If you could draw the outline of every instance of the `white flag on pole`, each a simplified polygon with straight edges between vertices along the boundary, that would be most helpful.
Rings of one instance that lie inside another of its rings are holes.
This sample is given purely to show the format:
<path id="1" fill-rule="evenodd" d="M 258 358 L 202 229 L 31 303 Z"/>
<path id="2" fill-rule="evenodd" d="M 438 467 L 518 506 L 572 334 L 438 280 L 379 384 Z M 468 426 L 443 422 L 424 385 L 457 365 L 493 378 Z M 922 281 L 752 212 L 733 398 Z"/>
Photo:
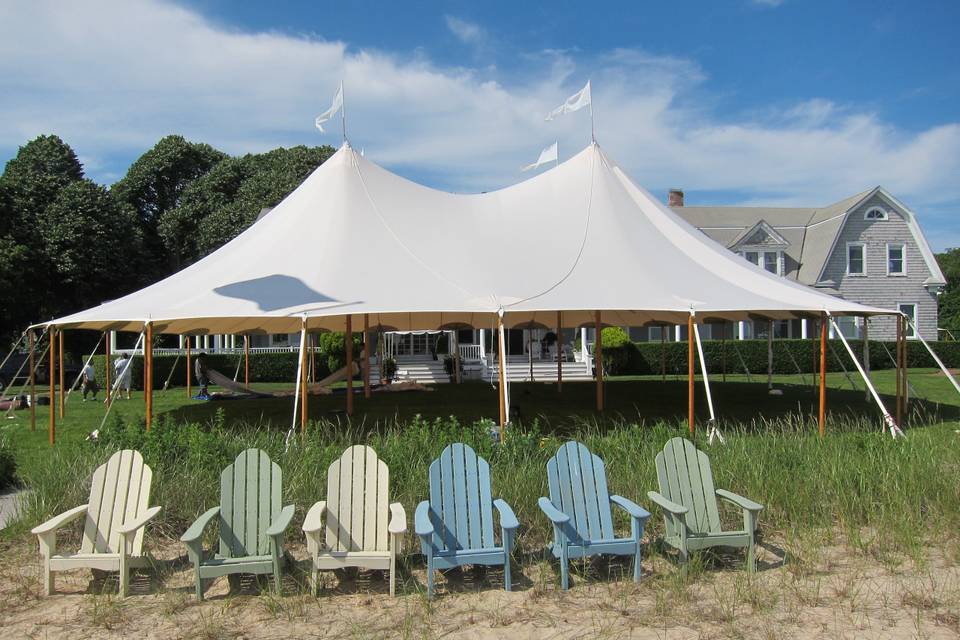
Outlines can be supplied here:
<path id="1" fill-rule="evenodd" d="M 548 114 L 545 120 L 550 121 L 561 115 L 577 111 L 587 106 L 591 105 L 591 84 L 589 79 L 583 89 L 566 100 L 564 104 L 555 109 Z"/>
<path id="2" fill-rule="evenodd" d="M 343 83 L 341 82 L 337 92 L 329 109 L 318 116 L 315 121 L 315 125 L 320 132 L 324 133 L 323 123 L 328 121 L 335 116 L 338 111 L 342 108 L 343 100 Z"/>
<path id="3" fill-rule="evenodd" d="M 522 171 L 526 171 L 535 169 L 547 163 L 558 161 L 558 143 L 556 142 L 542 150 L 536 162 L 523 167 Z"/>

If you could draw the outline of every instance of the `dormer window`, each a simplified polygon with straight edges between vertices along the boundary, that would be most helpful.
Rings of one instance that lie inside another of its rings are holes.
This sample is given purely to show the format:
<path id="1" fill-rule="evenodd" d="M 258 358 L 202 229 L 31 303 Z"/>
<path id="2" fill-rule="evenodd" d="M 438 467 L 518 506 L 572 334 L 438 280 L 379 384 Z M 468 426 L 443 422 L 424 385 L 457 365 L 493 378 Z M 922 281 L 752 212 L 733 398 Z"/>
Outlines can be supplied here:
<path id="1" fill-rule="evenodd" d="M 888 220 L 888 212 L 880 207 L 872 207 L 866 211 L 864 218 L 865 220 L 874 221 L 884 221 Z"/>

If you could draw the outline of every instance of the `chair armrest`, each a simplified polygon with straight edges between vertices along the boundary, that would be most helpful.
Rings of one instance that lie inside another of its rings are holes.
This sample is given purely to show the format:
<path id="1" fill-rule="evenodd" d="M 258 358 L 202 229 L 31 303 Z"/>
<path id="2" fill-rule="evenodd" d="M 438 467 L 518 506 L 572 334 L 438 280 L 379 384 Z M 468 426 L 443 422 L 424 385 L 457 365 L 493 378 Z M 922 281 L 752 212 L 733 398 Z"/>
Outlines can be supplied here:
<path id="1" fill-rule="evenodd" d="M 549 499 L 545 497 L 541 497 L 538 501 L 538 505 L 548 518 L 556 525 L 566 524 L 570 519 L 570 517 L 555 507 Z"/>
<path id="2" fill-rule="evenodd" d="M 415 512 L 415 534 L 421 537 L 427 537 L 434 535 L 434 528 L 429 516 L 429 501 L 423 501 L 417 505 Z"/>
<path id="3" fill-rule="evenodd" d="M 717 496 L 734 504 L 745 510 L 752 512 L 758 512 L 763 510 L 764 506 L 758 503 L 726 490 L 718 489 L 715 492 Z"/>
<path id="4" fill-rule="evenodd" d="M 302 527 L 302 531 L 309 536 L 320 531 L 324 527 L 323 517 L 326 507 L 326 501 L 318 501 L 310 508 L 304 520 Z"/>
<path id="5" fill-rule="evenodd" d="M 654 491 L 649 491 L 648 494 L 649 499 L 666 511 L 675 516 L 683 516 L 687 514 L 689 510 L 688 508 L 671 501 L 659 493 Z"/>
<path id="6" fill-rule="evenodd" d="M 201 537 L 204 530 L 214 518 L 220 514 L 220 506 L 210 509 L 197 518 L 197 519 L 181 537 L 181 541 L 187 544 L 197 542 Z"/>
<path id="7" fill-rule="evenodd" d="M 493 501 L 493 506 L 498 510 L 501 527 L 506 530 L 514 530 L 519 527 L 519 523 L 511 507 L 502 499 L 497 499 Z"/>
<path id="8" fill-rule="evenodd" d="M 41 535 L 55 531 L 86 513 L 88 505 L 84 504 L 62 513 L 50 519 L 44 523 L 30 530 L 32 534 Z"/>
<path id="9" fill-rule="evenodd" d="M 650 517 L 650 513 L 645 509 L 626 498 L 618 495 L 611 495 L 610 500 L 611 504 L 617 505 L 626 511 L 632 518 L 645 520 L 645 519 Z"/>
<path id="10" fill-rule="evenodd" d="M 122 535 L 127 535 L 135 532 L 143 527 L 161 511 L 162 507 L 160 506 L 154 506 L 145 511 L 140 517 L 130 522 L 124 524 L 116 530 Z"/>
<path id="11" fill-rule="evenodd" d="M 294 514 L 295 506 L 291 504 L 284 507 L 266 531 L 266 535 L 270 537 L 276 537 L 281 536 L 290 524 Z"/>
<path id="12" fill-rule="evenodd" d="M 404 508 L 399 502 L 389 504 L 389 508 L 391 516 L 388 526 L 388 532 L 391 534 L 401 534 L 405 533 L 407 528 L 406 515 Z"/>

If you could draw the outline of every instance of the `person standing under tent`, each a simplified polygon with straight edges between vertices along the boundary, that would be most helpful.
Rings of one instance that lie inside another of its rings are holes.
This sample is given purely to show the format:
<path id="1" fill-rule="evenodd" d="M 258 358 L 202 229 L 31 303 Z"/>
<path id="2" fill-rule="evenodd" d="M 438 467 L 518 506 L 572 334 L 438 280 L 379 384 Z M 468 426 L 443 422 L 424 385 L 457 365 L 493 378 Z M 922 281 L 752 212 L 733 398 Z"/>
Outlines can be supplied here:
<path id="1" fill-rule="evenodd" d="M 196 397 L 199 399 L 209 399 L 208 387 L 209 381 L 208 371 L 206 363 L 205 354 L 201 352 L 195 357 L 195 373 L 200 390 Z"/>
<path id="2" fill-rule="evenodd" d="M 125 391 L 126 399 L 131 399 L 132 365 L 132 356 L 122 355 L 114 361 L 115 379 L 117 380 L 116 389 L 120 392 Z"/>
<path id="3" fill-rule="evenodd" d="M 92 394 L 92 399 L 96 401 L 96 396 L 98 392 L 99 388 L 95 378 L 95 372 L 93 366 L 88 362 L 83 368 L 81 375 L 82 377 L 82 394 L 83 402 L 86 402 L 88 393 Z"/>

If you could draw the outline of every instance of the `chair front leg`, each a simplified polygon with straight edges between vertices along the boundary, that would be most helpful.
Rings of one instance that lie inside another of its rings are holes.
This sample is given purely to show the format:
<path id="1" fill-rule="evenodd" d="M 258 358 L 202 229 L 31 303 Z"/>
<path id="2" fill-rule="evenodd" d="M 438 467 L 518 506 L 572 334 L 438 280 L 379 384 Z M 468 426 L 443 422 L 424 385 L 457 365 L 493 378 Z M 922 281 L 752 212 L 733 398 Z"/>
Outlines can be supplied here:
<path id="1" fill-rule="evenodd" d="M 512 591 L 511 565 L 512 543 L 513 532 L 506 529 L 502 529 L 502 538 L 504 545 L 504 587 L 506 591 Z"/>
<path id="2" fill-rule="evenodd" d="M 127 595 L 129 585 L 128 546 L 129 541 L 127 535 L 121 533 L 120 537 L 119 570 L 119 598 L 124 599 Z"/>
<path id="3" fill-rule="evenodd" d="M 271 550 L 274 578 L 274 584 L 275 590 L 278 596 L 282 594 L 281 556 L 282 540 L 278 539 L 278 537 L 273 537 L 271 540 Z"/>
<path id="4" fill-rule="evenodd" d="M 634 582 L 639 582 L 641 577 L 641 566 L 642 548 L 641 541 L 643 529 L 643 523 L 637 518 L 632 518 L 631 526 L 633 539 L 635 543 L 634 574 L 633 576 Z"/>
<path id="5" fill-rule="evenodd" d="M 434 559 L 432 554 L 427 554 L 427 577 L 428 599 L 432 599 L 434 592 Z"/>
<path id="6" fill-rule="evenodd" d="M 743 517 L 745 530 L 749 536 L 749 540 L 747 550 L 747 565 L 748 571 L 752 573 L 756 571 L 756 558 L 755 547 L 756 531 L 757 513 L 744 508 Z"/>
<path id="7" fill-rule="evenodd" d="M 560 552 L 561 586 L 564 591 L 569 589 L 568 547 L 568 542 L 566 537 L 557 527 L 557 537 L 560 542 Z"/>
<path id="8" fill-rule="evenodd" d="M 40 552 L 43 557 L 44 565 L 44 591 L 45 595 L 49 596 L 53 594 L 55 585 L 53 572 L 50 567 L 50 557 L 55 554 L 56 544 L 56 530 L 50 532 L 38 535 Z"/>
<path id="9" fill-rule="evenodd" d="M 189 559 L 193 562 L 195 573 L 195 595 L 200 602 L 204 599 L 203 595 L 204 591 L 203 581 L 201 575 L 202 545 L 198 540 L 196 543 L 188 543 L 187 546 Z"/>

